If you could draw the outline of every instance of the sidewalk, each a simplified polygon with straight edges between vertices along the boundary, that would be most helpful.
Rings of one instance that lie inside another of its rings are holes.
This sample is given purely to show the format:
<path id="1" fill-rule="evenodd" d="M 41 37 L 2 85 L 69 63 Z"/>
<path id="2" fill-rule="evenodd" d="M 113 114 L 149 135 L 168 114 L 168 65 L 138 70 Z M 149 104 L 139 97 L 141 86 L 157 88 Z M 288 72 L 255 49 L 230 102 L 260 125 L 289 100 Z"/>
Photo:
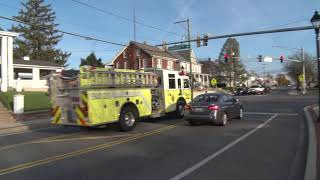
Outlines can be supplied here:
<path id="1" fill-rule="evenodd" d="M 308 151 L 305 176 L 305 180 L 314 179 L 320 179 L 320 155 L 319 157 L 320 151 L 320 122 L 317 122 L 317 121 L 319 114 L 319 107 L 316 105 L 310 105 L 312 106 L 308 106 L 304 109 L 308 124 L 308 132 L 309 140 Z"/>
<path id="2" fill-rule="evenodd" d="M 50 128 L 50 117 L 48 116 L 34 116 L 33 118 L 29 117 L 27 119 L 29 120 L 27 120 L 24 118 L 20 120 L 16 121 L 0 121 L 0 136 L 3 135 L 8 134 L 12 134 L 20 132 L 33 130 L 43 128 Z M 16 117 L 16 119 L 19 119 L 19 117 Z"/>

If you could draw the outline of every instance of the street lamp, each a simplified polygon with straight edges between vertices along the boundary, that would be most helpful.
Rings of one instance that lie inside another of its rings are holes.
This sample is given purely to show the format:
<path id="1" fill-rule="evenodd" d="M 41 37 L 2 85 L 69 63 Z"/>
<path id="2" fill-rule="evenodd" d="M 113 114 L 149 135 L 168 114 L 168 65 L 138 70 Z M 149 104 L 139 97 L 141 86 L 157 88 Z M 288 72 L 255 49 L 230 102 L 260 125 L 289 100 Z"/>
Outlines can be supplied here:
<path id="1" fill-rule="evenodd" d="M 318 12 L 319 11 L 315 11 L 315 13 L 311 19 L 311 22 L 315 30 L 316 36 L 316 45 L 317 57 L 318 73 L 318 105 L 320 106 L 320 85 L 319 87 L 320 81 L 320 39 L 319 35 L 320 21 L 320 16 Z M 318 122 L 320 122 L 320 109 L 319 107 L 319 111 Z"/>

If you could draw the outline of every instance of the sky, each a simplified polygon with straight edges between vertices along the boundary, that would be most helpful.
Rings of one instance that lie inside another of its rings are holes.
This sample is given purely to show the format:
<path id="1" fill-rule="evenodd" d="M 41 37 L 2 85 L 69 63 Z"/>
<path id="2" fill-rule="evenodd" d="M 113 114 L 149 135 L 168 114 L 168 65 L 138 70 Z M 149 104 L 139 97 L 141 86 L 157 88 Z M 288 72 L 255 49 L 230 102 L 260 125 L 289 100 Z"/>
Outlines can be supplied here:
<path id="1" fill-rule="evenodd" d="M 211 36 L 279 28 L 303 26 L 310 25 L 310 20 L 315 10 L 320 10 L 320 0 L 213 0 L 124 0 L 78 0 L 130 19 L 133 19 L 133 9 L 135 9 L 136 20 L 149 26 L 157 27 L 162 30 L 150 28 L 140 24 L 136 24 L 136 41 L 145 42 L 152 45 L 160 44 L 164 41 L 169 42 L 181 41 L 187 33 L 186 25 L 173 23 L 180 20 L 190 19 L 192 39 L 207 33 Z M 129 21 L 89 8 L 69 0 L 45 0 L 46 4 L 51 4 L 57 16 L 56 21 L 60 30 L 86 35 L 122 44 L 126 44 L 133 39 L 133 23 Z M 268 73 L 278 73 L 283 71 L 283 64 L 276 60 L 271 63 L 259 63 L 254 58 L 260 54 L 264 56 L 278 57 L 282 54 L 286 57 L 293 52 L 273 46 L 282 46 L 292 48 L 304 47 L 305 51 L 313 55 L 316 54 L 315 34 L 313 30 L 250 36 L 236 37 L 240 44 L 241 61 L 245 64 L 248 70 L 254 70 L 259 73 L 263 73 L 263 65 Z M 69 68 L 77 69 L 80 63 L 80 58 L 85 58 L 90 52 L 95 52 L 97 56 L 102 58 L 104 63 L 108 63 L 123 47 L 65 35 L 57 47 L 72 53 L 69 59 Z M 209 40 L 208 46 L 197 48 L 195 42 L 192 46 L 197 58 L 207 58 L 216 59 L 226 39 Z M 0 15 L 10 17 L 18 14 L 22 2 L 27 0 L 0 0 Z M 0 18 L 0 25 L 4 30 L 12 27 L 12 22 Z"/>

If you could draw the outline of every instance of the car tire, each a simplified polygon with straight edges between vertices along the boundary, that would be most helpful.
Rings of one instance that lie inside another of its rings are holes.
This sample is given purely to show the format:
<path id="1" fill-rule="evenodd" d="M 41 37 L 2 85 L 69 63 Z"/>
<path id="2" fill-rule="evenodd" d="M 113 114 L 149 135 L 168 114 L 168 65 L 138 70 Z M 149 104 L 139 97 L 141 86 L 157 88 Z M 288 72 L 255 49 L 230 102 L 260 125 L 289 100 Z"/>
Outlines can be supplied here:
<path id="1" fill-rule="evenodd" d="M 193 121 L 188 121 L 189 125 L 193 126 L 197 125 L 197 123 Z"/>
<path id="2" fill-rule="evenodd" d="M 239 116 L 237 116 L 237 119 L 242 119 L 243 117 L 243 107 L 241 107 L 239 111 Z"/>
<path id="3" fill-rule="evenodd" d="M 175 115 L 177 118 L 181 118 L 184 117 L 184 113 L 185 113 L 184 107 L 186 103 L 184 101 L 180 100 L 177 102 L 177 104 L 175 114 Z"/>
<path id="4" fill-rule="evenodd" d="M 118 124 L 120 131 L 127 132 L 133 130 L 135 128 L 137 120 L 138 120 L 138 112 L 136 108 L 132 106 L 125 106 L 121 111 Z"/>
<path id="5" fill-rule="evenodd" d="M 227 125 L 228 121 L 228 115 L 224 112 L 222 112 L 218 117 L 217 121 L 213 122 L 214 125 L 224 126 Z"/>

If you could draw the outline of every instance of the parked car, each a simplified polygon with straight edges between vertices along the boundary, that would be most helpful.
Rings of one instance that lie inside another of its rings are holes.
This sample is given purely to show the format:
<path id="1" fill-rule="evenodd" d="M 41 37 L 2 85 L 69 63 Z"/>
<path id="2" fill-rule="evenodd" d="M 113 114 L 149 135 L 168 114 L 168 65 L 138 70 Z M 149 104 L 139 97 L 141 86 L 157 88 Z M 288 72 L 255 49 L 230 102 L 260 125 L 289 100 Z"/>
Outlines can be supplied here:
<path id="1" fill-rule="evenodd" d="M 237 87 L 234 93 L 237 97 L 238 96 L 248 95 L 248 88 L 246 87 Z"/>
<path id="2" fill-rule="evenodd" d="M 200 122 L 209 122 L 214 125 L 218 125 L 225 126 L 229 120 L 233 118 L 237 118 L 241 119 L 243 116 L 243 107 L 241 103 L 236 99 L 230 95 L 219 93 L 205 93 L 207 94 L 202 94 L 198 96 L 185 106 L 185 119 L 190 125 L 194 125 Z"/>
<path id="3" fill-rule="evenodd" d="M 248 93 L 249 94 L 264 94 L 265 88 L 261 85 L 253 85 L 249 88 Z"/>

